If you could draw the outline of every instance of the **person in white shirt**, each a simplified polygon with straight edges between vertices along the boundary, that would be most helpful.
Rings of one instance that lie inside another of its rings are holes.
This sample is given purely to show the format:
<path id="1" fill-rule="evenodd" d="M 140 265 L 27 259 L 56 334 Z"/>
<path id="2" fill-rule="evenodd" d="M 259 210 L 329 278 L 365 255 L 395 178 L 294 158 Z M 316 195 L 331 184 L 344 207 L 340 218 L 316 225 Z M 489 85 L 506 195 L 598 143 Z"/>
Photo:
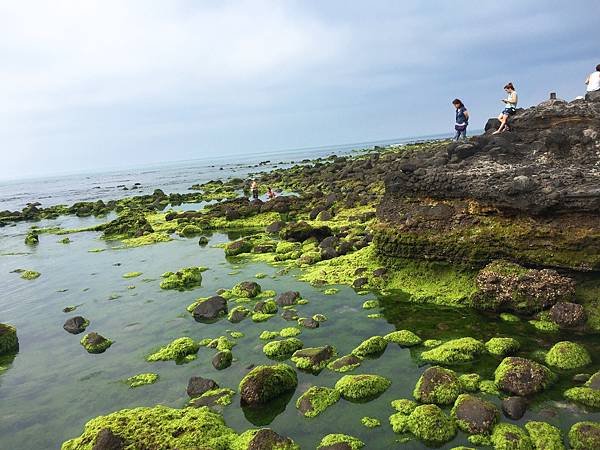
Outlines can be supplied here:
<path id="1" fill-rule="evenodd" d="M 591 92 L 600 91 L 600 65 L 599 63 L 596 67 L 596 71 L 592 73 L 586 78 L 585 83 L 587 86 L 587 92 Z"/>
<path id="2" fill-rule="evenodd" d="M 509 96 L 505 99 L 500 100 L 505 103 L 505 107 L 502 112 L 498 117 L 498 119 L 500 122 L 500 127 L 492 134 L 497 134 L 506 131 L 510 131 L 507 123 L 509 116 L 514 115 L 516 111 L 518 99 L 518 96 L 513 84 L 510 82 L 504 86 L 504 90 Z"/>

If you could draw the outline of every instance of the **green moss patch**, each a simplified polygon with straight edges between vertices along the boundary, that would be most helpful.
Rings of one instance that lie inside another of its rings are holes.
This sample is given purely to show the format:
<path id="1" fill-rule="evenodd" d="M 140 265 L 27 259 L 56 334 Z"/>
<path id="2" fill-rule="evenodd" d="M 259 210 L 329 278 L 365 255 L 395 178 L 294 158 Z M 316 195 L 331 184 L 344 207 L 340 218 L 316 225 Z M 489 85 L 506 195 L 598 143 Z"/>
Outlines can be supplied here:
<path id="1" fill-rule="evenodd" d="M 378 375 L 366 374 L 359 375 L 345 375 L 335 384 L 335 388 L 339 391 L 344 399 L 355 401 L 368 401 L 378 396 L 388 389 L 391 383 L 388 379 Z"/>
<path id="2" fill-rule="evenodd" d="M 313 418 L 320 414 L 339 400 L 340 394 L 337 390 L 325 387 L 311 386 L 305 393 L 300 396 L 296 402 L 296 406 L 302 413 L 306 417 Z"/>
<path id="3" fill-rule="evenodd" d="M 159 375 L 154 373 L 144 373 L 129 377 L 126 381 L 130 388 L 133 388 L 141 386 L 155 383 L 159 379 Z"/>
<path id="4" fill-rule="evenodd" d="M 388 343 L 383 337 L 379 336 L 374 336 L 364 341 L 350 353 L 354 355 L 363 358 L 366 356 L 371 356 L 378 355 L 384 352 L 386 348 Z"/>
<path id="5" fill-rule="evenodd" d="M 384 336 L 384 339 L 389 342 L 397 344 L 404 347 L 409 347 L 418 345 L 422 343 L 422 339 L 414 333 L 408 330 L 400 330 L 388 334 Z"/>
<path id="6" fill-rule="evenodd" d="M 196 354 L 201 346 L 192 339 L 188 337 L 182 337 L 174 340 L 166 346 L 161 348 L 156 352 L 147 357 L 147 361 L 153 362 L 156 361 L 163 361 L 172 360 L 180 362 L 195 359 Z"/>
<path id="7" fill-rule="evenodd" d="M 531 440 L 526 432 L 521 428 L 515 425 L 506 423 L 500 423 L 494 427 L 491 438 L 495 450 L 534 450 Z"/>
<path id="8" fill-rule="evenodd" d="M 557 342 L 546 354 L 545 360 L 548 365 L 562 369 L 571 369 L 580 368 L 590 364 L 591 362 L 591 358 L 589 353 L 583 345 L 568 341 Z"/>
<path id="9" fill-rule="evenodd" d="M 352 450 L 357 450 L 361 448 L 365 445 L 363 442 L 356 438 L 348 435 L 340 434 L 330 434 L 323 437 L 317 449 L 320 449 L 342 443 L 347 443 Z"/>
<path id="10" fill-rule="evenodd" d="M 496 356 L 504 356 L 516 353 L 519 349 L 520 345 L 519 341 L 513 338 L 505 337 L 496 337 L 492 338 L 485 343 L 485 346 L 488 352 Z"/>
<path id="11" fill-rule="evenodd" d="M 178 290 L 182 291 L 188 289 L 192 289 L 201 285 L 202 280 L 202 276 L 201 274 L 205 269 L 201 267 L 189 267 L 187 268 L 183 268 L 175 272 L 167 272 L 162 275 L 163 280 L 160 283 L 160 288 L 167 290 Z"/>
<path id="12" fill-rule="evenodd" d="M 565 446 L 563 442 L 563 438 L 560 430 L 557 428 L 545 422 L 540 422 L 532 421 L 525 424 L 525 428 L 529 434 L 534 449 L 553 450 L 565 450 Z"/>
<path id="13" fill-rule="evenodd" d="M 441 364 L 449 365 L 462 363 L 472 361 L 478 356 L 485 351 L 485 345 L 480 341 L 470 337 L 466 337 L 448 341 L 433 349 L 421 353 L 421 358 L 426 361 Z"/>

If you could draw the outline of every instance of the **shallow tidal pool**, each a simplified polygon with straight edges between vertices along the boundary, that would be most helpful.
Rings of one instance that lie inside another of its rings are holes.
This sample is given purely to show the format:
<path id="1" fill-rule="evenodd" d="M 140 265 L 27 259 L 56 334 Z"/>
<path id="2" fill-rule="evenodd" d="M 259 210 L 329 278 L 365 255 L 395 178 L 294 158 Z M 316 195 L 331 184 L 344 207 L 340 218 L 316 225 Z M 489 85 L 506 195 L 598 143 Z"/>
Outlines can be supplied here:
<path id="1" fill-rule="evenodd" d="M 542 334 L 524 321 L 509 324 L 476 312 L 409 303 L 402 291 L 381 297 L 371 293 L 364 296 L 342 285 L 336 295 L 325 295 L 323 289 L 296 280 L 296 273 L 278 274 L 279 268 L 260 263 L 227 260 L 218 245 L 237 236 L 214 232 L 207 247 L 197 246 L 197 239 L 175 237 L 171 242 L 128 249 L 118 248 L 119 243 L 100 240 L 97 232 L 70 234 L 71 244 L 58 243 L 63 236 L 42 233 L 39 244 L 33 248 L 22 243 L 29 224 L 0 228 L 0 268 L 3 284 L 0 294 L 0 322 L 17 326 L 20 350 L 14 358 L 0 358 L 0 450 L 58 449 L 63 441 L 79 435 L 88 419 L 124 408 L 161 404 L 178 408 L 184 407 L 189 399 L 185 391 L 191 375 L 215 379 L 221 387 L 236 388 L 250 365 L 274 363 L 261 352 L 266 341 L 258 339 L 261 332 L 296 325 L 276 315 L 264 323 L 254 323 L 249 318 L 236 325 L 224 319 L 212 324 L 197 323 L 185 308 L 197 298 L 211 296 L 220 288 L 230 288 L 244 279 L 257 281 L 263 290 L 298 291 L 310 303 L 296 307 L 301 318 L 323 313 L 329 319 L 316 329 L 303 329 L 299 337 L 306 347 L 333 344 L 341 357 L 367 338 L 400 329 L 412 330 L 425 340 L 470 336 L 484 340 L 497 336 L 513 336 L 521 342 L 520 356 L 527 356 L 562 339 L 583 343 L 592 354 L 593 364 L 583 369 L 561 373 L 560 381 L 540 396 L 519 423 L 540 419 L 567 431 L 573 423 L 584 420 L 600 420 L 600 415 L 563 399 L 562 393 L 576 372 L 592 373 L 600 369 L 600 344 L 598 336 L 569 333 Z M 341 400 L 314 419 L 304 418 L 295 407 L 295 400 L 311 385 L 332 387 L 342 375 L 325 369 L 318 375 L 298 371 L 299 384 L 294 394 L 259 411 L 241 409 L 238 395 L 222 411 L 228 425 L 240 432 L 249 428 L 269 426 L 282 435 L 292 437 L 302 448 L 313 449 L 327 433 L 346 433 L 362 439 L 368 448 L 428 448 L 416 440 L 401 445 L 388 423 L 391 399 L 412 398 L 413 388 L 427 365 L 419 360 L 422 345 L 408 350 L 391 343 L 380 357 L 366 360 L 351 374 L 370 373 L 386 376 L 393 384 L 381 397 L 364 404 Z M 197 340 L 228 335 L 229 330 L 245 333 L 233 349 L 234 361 L 231 367 L 218 372 L 210 363 L 216 350 L 201 347 L 197 359 L 181 366 L 172 361 L 149 363 L 145 357 L 178 337 L 187 336 Z M 62 329 L 65 320 L 78 314 L 91 321 L 85 333 L 95 331 L 115 342 L 104 354 L 88 354 L 79 343 L 84 334 L 72 335 Z M 161 273 L 191 266 L 206 266 L 201 287 L 183 292 L 159 289 Z M 459 373 L 477 372 L 489 380 L 501 358 L 483 356 L 473 363 L 451 367 Z M 144 372 L 156 372 L 161 378 L 154 384 L 131 389 L 123 380 Z M 41 226 L 88 227 L 97 220 L 68 217 L 37 224 Z M 14 269 L 34 269 L 42 274 L 35 280 L 23 280 Z M 369 430 L 360 423 L 364 415 L 380 419 L 382 426 Z M 453 441 L 439 448 L 447 449 L 469 443 L 461 431 Z M 362 310 L 364 300 L 380 298 L 379 309 Z M 128 272 L 143 272 L 136 278 L 122 278 Z M 78 306 L 74 312 L 63 313 L 66 306 Z M 380 312 L 384 317 L 372 319 L 366 316 Z M 483 395 L 499 406 L 499 398 Z M 268 275 L 263 279 L 255 279 L 257 272 Z"/>

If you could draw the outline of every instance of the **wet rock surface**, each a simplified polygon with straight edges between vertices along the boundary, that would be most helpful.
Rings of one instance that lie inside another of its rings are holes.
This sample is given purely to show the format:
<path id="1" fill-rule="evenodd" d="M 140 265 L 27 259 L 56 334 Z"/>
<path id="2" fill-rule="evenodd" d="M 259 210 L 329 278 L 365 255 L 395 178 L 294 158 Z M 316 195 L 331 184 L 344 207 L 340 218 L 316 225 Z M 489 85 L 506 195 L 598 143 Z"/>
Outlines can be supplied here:
<path id="1" fill-rule="evenodd" d="M 516 396 L 512 396 L 506 398 L 502 400 L 502 410 L 506 417 L 515 420 L 521 419 L 524 415 L 527 409 L 528 405 L 528 401 L 523 397 Z"/>
<path id="2" fill-rule="evenodd" d="M 198 376 L 193 376 L 195 377 L 191 377 L 188 383 L 187 392 L 188 396 L 193 397 L 197 397 L 208 391 L 219 388 L 219 386 L 216 381 Z"/>

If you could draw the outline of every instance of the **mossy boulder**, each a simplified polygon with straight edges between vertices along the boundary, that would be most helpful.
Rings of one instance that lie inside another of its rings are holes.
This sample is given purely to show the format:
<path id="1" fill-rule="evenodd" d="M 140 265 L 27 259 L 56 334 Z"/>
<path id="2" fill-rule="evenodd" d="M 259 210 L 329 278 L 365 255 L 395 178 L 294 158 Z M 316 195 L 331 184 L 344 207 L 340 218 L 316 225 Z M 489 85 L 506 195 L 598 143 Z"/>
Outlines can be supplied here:
<path id="1" fill-rule="evenodd" d="M 587 319 L 587 314 L 583 305 L 570 302 L 557 302 L 550 310 L 550 319 L 560 327 L 566 329 L 579 327 L 584 325 Z"/>
<path id="2" fill-rule="evenodd" d="M 316 450 L 357 450 L 361 448 L 365 445 L 363 442 L 356 438 L 348 435 L 340 434 L 329 434 L 322 438 Z"/>
<path id="3" fill-rule="evenodd" d="M 299 397 L 296 403 L 296 408 L 306 417 L 315 417 L 321 413 L 330 406 L 336 403 L 340 397 L 340 393 L 335 389 L 323 387 L 312 386 L 304 393 Z"/>
<path id="4" fill-rule="evenodd" d="M 560 301 L 569 301 L 573 298 L 575 291 L 575 282 L 570 278 L 562 276 L 554 270 L 548 269 L 537 270 L 525 268 L 517 264 L 502 260 L 497 260 L 489 264 L 478 273 L 476 283 L 479 290 L 473 300 L 474 305 L 481 309 L 532 314 L 548 308 Z"/>
<path id="5" fill-rule="evenodd" d="M 506 392 L 520 396 L 524 396 L 534 394 L 546 388 L 554 379 L 553 373 L 545 366 L 529 359 L 517 357 L 506 357 L 495 370 L 495 383 L 498 388 Z"/>
<path id="6" fill-rule="evenodd" d="M 296 291 L 288 291 L 282 293 L 277 297 L 276 301 L 278 305 L 282 307 L 285 306 L 290 306 L 295 305 L 300 298 L 300 293 Z"/>
<path id="7" fill-rule="evenodd" d="M 345 375 L 336 382 L 335 387 L 341 394 L 344 399 L 354 401 L 368 401 L 378 396 L 388 389 L 392 382 L 386 378 L 379 375 L 369 374 L 362 374 L 360 375 Z"/>
<path id="8" fill-rule="evenodd" d="M 407 425 L 408 430 L 418 439 L 426 443 L 436 445 L 440 445 L 449 441 L 456 435 L 457 429 L 454 420 L 446 415 L 438 406 L 429 404 L 419 406 L 412 412 L 408 418 Z"/>
<path id="9" fill-rule="evenodd" d="M 557 428 L 547 423 L 543 422 L 532 421 L 525 424 L 525 428 L 529 434 L 534 449 L 553 450 L 565 450 L 565 447 L 561 431 Z"/>
<path id="10" fill-rule="evenodd" d="M 68 332 L 72 334 L 78 334 L 84 332 L 88 325 L 89 325 L 89 321 L 81 316 L 76 316 L 67 320 L 63 325 L 63 329 Z"/>
<path id="11" fill-rule="evenodd" d="M 327 368 L 333 371 L 340 372 L 344 373 L 355 369 L 361 365 L 362 359 L 357 356 L 350 354 L 341 357 L 327 364 Z"/>
<path id="12" fill-rule="evenodd" d="M 160 283 L 160 288 L 167 290 L 178 290 L 182 291 L 188 289 L 192 289 L 201 285 L 202 281 L 202 276 L 201 274 L 204 269 L 201 267 L 189 267 L 180 269 L 176 272 L 167 272 L 162 275 L 163 280 Z"/>
<path id="13" fill-rule="evenodd" d="M 292 337 L 286 339 L 269 342 L 263 346 L 263 352 L 268 358 L 280 360 L 289 358 L 292 354 L 303 347 L 303 344 L 301 340 Z"/>
<path id="14" fill-rule="evenodd" d="M 390 403 L 392 407 L 398 412 L 405 415 L 410 415 L 418 405 L 414 400 L 408 399 L 398 399 L 394 400 Z"/>
<path id="15" fill-rule="evenodd" d="M 422 343 L 422 339 L 414 333 L 408 330 L 400 330 L 398 331 L 392 332 L 384 336 L 385 340 L 391 343 L 395 343 L 403 347 L 410 347 L 418 345 Z"/>
<path id="16" fill-rule="evenodd" d="M 323 369 L 331 359 L 337 355 L 337 353 L 334 347 L 329 345 L 321 347 L 307 348 L 295 351 L 292 356 L 291 359 L 299 369 L 315 372 L 317 372 Z"/>
<path id="17" fill-rule="evenodd" d="M 0 356 L 7 354 L 15 353 L 19 350 L 19 345 L 16 328 L 10 325 L 0 323 Z"/>
<path id="18" fill-rule="evenodd" d="M 589 352 L 580 344 L 568 341 L 557 342 L 546 354 L 545 360 L 548 365 L 565 370 L 579 368 L 589 365 L 591 362 L 591 358 Z"/>
<path id="19" fill-rule="evenodd" d="M 97 442 L 99 433 L 103 430 L 108 430 L 121 440 L 124 448 L 154 448 L 166 449 L 170 448 L 187 449 L 197 448 L 199 442 L 202 446 L 216 450 L 227 450 L 238 436 L 231 428 L 227 427 L 221 415 L 206 408 L 195 408 L 177 409 L 161 406 L 126 409 L 104 416 L 100 416 L 87 422 L 82 435 L 63 443 L 61 450 L 92 450 Z"/>
<path id="20" fill-rule="evenodd" d="M 292 439 L 281 436 L 274 431 L 268 428 L 257 430 L 248 430 L 241 434 L 237 440 L 231 445 L 231 450 L 300 450 L 300 448 Z"/>
<path id="21" fill-rule="evenodd" d="M 479 385 L 481 380 L 481 376 L 476 373 L 470 373 L 468 374 L 463 374 L 459 376 L 459 381 L 461 385 L 463 391 L 468 392 L 475 392 L 479 389 Z"/>
<path id="22" fill-rule="evenodd" d="M 231 292 L 234 297 L 249 298 L 254 298 L 261 293 L 261 286 L 257 283 L 253 281 L 243 281 L 232 288 Z"/>
<path id="23" fill-rule="evenodd" d="M 213 366 L 216 370 L 222 370 L 227 368 L 232 365 L 233 355 L 231 350 L 222 350 L 217 353 L 213 357 L 211 362 Z"/>
<path id="24" fill-rule="evenodd" d="M 200 407 L 205 406 L 209 407 L 220 406 L 226 406 L 231 404 L 232 398 L 235 393 L 234 391 L 228 388 L 219 388 L 211 390 L 205 392 L 201 395 L 192 399 L 188 402 L 188 405 L 194 407 Z"/>
<path id="25" fill-rule="evenodd" d="M 273 314 L 277 313 L 278 309 L 276 302 L 273 300 L 268 300 L 264 301 L 260 301 L 255 304 L 253 311 L 254 313 Z"/>
<path id="26" fill-rule="evenodd" d="M 225 254 L 227 257 L 236 256 L 244 253 L 248 253 L 252 251 L 252 244 L 244 239 L 241 239 L 236 241 L 228 243 L 225 247 Z"/>
<path id="27" fill-rule="evenodd" d="M 192 339 L 188 337 L 182 337 L 174 340 L 166 346 L 162 347 L 156 352 L 147 357 L 147 361 L 153 362 L 156 361 L 162 361 L 173 360 L 179 362 L 186 360 L 194 359 L 200 347 L 200 345 Z"/>
<path id="28" fill-rule="evenodd" d="M 452 409 L 451 414 L 456 420 L 458 427 L 463 431 L 470 434 L 489 434 L 499 417 L 499 412 L 495 405 L 478 397 L 468 394 L 461 394 L 457 399 Z"/>
<path id="29" fill-rule="evenodd" d="M 485 345 L 480 341 L 470 337 L 457 338 L 446 342 L 433 349 L 421 353 L 421 358 L 425 361 L 441 364 L 450 365 L 472 361 L 485 351 Z"/>
<path id="30" fill-rule="evenodd" d="M 214 296 L 209 298 L 199 300 L 194 308 L 192 313 L 195 320 L 200 322 L 207 321 L 214 321 L 228 314 L 227 300 L 220 296 Z"/>
<path id="31" fill-rule="evenodd" d="M 88 353 L 97 354 L 105 352 L 112 344 L 112 341 L 106 338 L 95 332 L 91 332 L 82 338 L 80 342 L 83 347 L 85 348 Z"/>
<path id="32" fill-rule="evenodd" d="M 600 408 L 600 385 L 599 387 L 600 372 L 599 371 L 586 382 L 584 386 L 575 387 L 568 389 L 564 392 L 564 396 L 569 399 L 578 403 L 594 408 Z"/>
<path id="33" fill-rule="evenodd" d="M 534 450 L 534 448 L 530 438 L 526 432 L 521 428 L 515 425 L 506 423 L 500 423 L 494 427 L 491 438 L 495 450 Z"/>
<path id="34" fill-rule="evenodd" d="M 426 369 L 419 379 L 413 392 L 415 399 L 423 403 L 432 403 L 442 405 L 448 405 L 453 404 L 461 392 L 461 384 L 455 372 L 451 370 L 435 366 Z"/>
<path id="35" fill-rule="evenodd" d="M 510 355 L 515 353 L 519 350 L 520 346 L 519 341 L 513 338 L 507 337 L 496 337 L 492 338 L 485 343 L 485 347 L 490 354 L 497 356 L 505 356 Z"/>
<path id="36" fill-rule="evenodd" d="M 380 336 L 373 336 L 364 341 L 355 348 L 351 353 L 356 356 L 363 358 L 367 356 L 375 356 L 380 354 L 384 352 L 389 342 Z"/>
<path id="37" fill-rule="evenodd" d="M 600 423 L 588 421 L 578 422 L 572 426 L 568 434 L 569 441 L 571 449 L 576 450 L 591 450 L 600 448 Z"/>
<path id="38" fill-rule="evenodd" d="M 228 315 L 228 320 L 233 323 L 238 323 L 242 321 L 244 319 L 250 314 L 250 310 L 244 306 L 240 305 L 235 307 L 231 309 Z"/>
<path id="39" fill-rule="evenodd" d="M 298 383 L 296 372 L 290 366 L 283 364 L 265 365 L 258 366 L 251 370 L 240 382 L 238 391 L 240 393 L 242 405 L 257 405 L 264 404 L 276 398 L 285 393 L 295 389 Z"/>

